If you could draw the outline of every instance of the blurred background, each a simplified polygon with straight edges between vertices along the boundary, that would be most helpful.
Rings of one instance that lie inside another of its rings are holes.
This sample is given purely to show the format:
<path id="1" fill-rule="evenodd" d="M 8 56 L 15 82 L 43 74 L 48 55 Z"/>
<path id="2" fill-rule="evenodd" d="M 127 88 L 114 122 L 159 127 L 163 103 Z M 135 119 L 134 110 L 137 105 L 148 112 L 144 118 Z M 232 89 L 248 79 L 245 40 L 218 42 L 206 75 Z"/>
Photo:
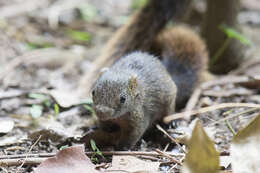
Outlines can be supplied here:
<path id="1" fill-rule="evenodd" d="M 118 28 L 128 22 L 132 14 L 144 6 L 149 0 L 7 0 L 0 0 L 0 127 L 5 130 L 0 130 L 0 154 L 15 154 L 24 153 L 29 146 L 38 138 L 39 133 L 53 139 L 47 143 L 39 143 L 31 152 L 56 152 L 64 140 L 79 135 L 88 130 L 88 124 L 92 123 L 86 115 L 92 115 L 93 109 L 89 106 L 92 102 L 90 98 L 80 102 L 77 93 L 81 77 L 93 66 L 93 61 L 100 55 L 105 44 L 113 35 Z M 260 77 L 260 0 L 194 0 L 186 16 L 180 23 L 189 26 L 202 36 L 208 46 L 210 59 L 209 68 L 214 74 L 243 76 L 239 78 L 232 78 L 225 79 L 230 81 L 234 79 L 234 83 L 228 83 L 211 85 L 203 91 L 194 108 L 212 105 L 225 102 L 247 102 L 260 104 L 259 85 Z M 214 125 L 215 140 L 220 151 L 225 151 L 229 146 L 228 142 L 232 140 L 232 134 L 224 124 L 220 127 Z M 207 124 L 212 119 L 218 119 L 223 112 L 218 110 L 207 114 L 211 117 L 202 119 Z M 236 119 L 232 124 L 236 131 L 245 123 L 245 119 Z M 48 131 L 37 131 L 51 126 L 54 130 L 52 135 Z M 7 150 L 7 147 L 18 146 L 25 147 L 15 150 Z M 167 28 L 178 24 L 173 20 L 168 23 Z M 250 80 L 255 79 L 242 86 L 236 84 Z M 238 108 L 232 112 L 236 113 L 245 110 Z M 77 106 L 84 101 L 85 105 Z M 24 168 L 31 171 L 30 167 Z M 255 116 L 251 114 L 249 119 Z"/>
<path id="2" fill-rule="evenodd" d="M 77 86 L 80 75 L 86 73 L 93 59 L 97 58 L 101 51 L 107 41 L 116 30 L 118 28 L 129 20 L 131 14 L 146 4 L 147 0 L 70 0 L 44 0 L 40 1 L 30 0 L 15 0 L 3 1 L 0 1 L 0 35 L 1 39 L 0 52 L 0 80 L 3 87 L 18 86 L 29 89 L 43 87 L 64 88 L 72 89 Z M 182 22 L 192 27 L 204 37 L 210 51 L 210 57 L 216 59 L 215 55 L 226 40 L 226 32 L 229 30 L 222 31 L 218 27 L 212 28 L 226 22 L 230 25 L 228 29 L 232 29 L 240 35 L 233 36 L 239 39 L 238 42 L 244 41 L 247 47 L 242 53 L 242 59 L 256 57 L 259 53 L 257 48 L 259 44 L 260 4 L 259 0 L 242 0 L 240 4 L 236 1 L 228 3 L 210 4 L 208 9 L 213 12 L 207 12 L 206 0 L 195 0 L 190 8 L 189 13 Z M 218 73 L 225 73 L 237 67 L 241 59 L 241 55 L 232 55 L 240 51 L 235 45 L 235 51 L 227 49 L 227 51 L 232 53 L 225 56 L 225 51 L 222 57 L 219 58 L 219 62 L 226 62 L 231 58 L 230 67 L 217 62 L 215 67 L 211 67 L 211 71 Z M 14 58 L 16 63 L 15 68 L 11 68 Z M 15 58 L 23 54 L 24 58 Z M 175 25 L 174 20 L 168 25 Z M 225 14 L 220 9 L 226 9 Z M 213 16 L 214 10 L 218 12 Z M 221 20 L 220 13 L 224 15 Z M 255 48 L 254 51 L 248 51 Z"/>

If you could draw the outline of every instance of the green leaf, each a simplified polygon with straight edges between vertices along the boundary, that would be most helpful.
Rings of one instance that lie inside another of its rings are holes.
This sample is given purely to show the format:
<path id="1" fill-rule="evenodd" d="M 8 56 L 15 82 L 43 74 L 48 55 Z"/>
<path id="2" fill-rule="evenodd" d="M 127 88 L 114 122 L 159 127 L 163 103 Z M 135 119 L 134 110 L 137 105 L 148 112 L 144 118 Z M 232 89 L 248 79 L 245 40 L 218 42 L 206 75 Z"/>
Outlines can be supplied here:
<path id="1" fill-rule="evenodd" d="M 46 100 L 42 103 L 48 108 L 52 107 L 51 106 L 51 101 L 50 100 Z"/>
<path id="2" fill-rule="evenodd" d="M 31 50 L 43 48 L 49 48 L 55 46 L 51 43 L 48 43 L 44 42 L 46 43 L 41 43 L 27 42 L 26 45 L 29 50 Z"/>
<path id="3" fill-rule="evenodd" d="M 36 99 L 47 100 L 48 98 L 46 95 L 37 93 L 31 93 L 27 96 L 30 98 Z"/>
<path id="4" fill-rule="evenodd" d="M 91 139 L 90 142 L 92 150 L 96 152 L 97 155 L 104 157 L 102 153 L 97 147 L 94 140 Z"/>
<path id="5" fill-rule="evenodd" d="M 62 146 L 61 146 L 59 150 L 61 150 L 65 149 L 69 147 L 68 145 L 64 145 Z"/>
<path id="6" fill-rule="evenodd" d="M 85 99 L 84 99 L 80 102 L 83 104 L 93 104 L 93 100 L 91 98 L 87 98 Z"/>
<path id="7" fill-rule="evenodd" d="M 91 35 L 90 33 L 81 31 L 69 30 L 67 33 L 71 38 L 77 41 L 88 42 L 91 40 Z"/>
<path id="8" fill-rule="evenodd" d="M 47 95 L 43 94 L 35 93 L 30 93 L 28 96 L 28 97 L 33 99 L 37 99 L 41 100 L 44 105 L 49 108 L 50 108 L 51 104 L 51 100 L 50 99 Z"/>
<path id="9" fill-rule="evenodd" d="M 58 104 L 56 102 L 54 105 L 55 114 L 58 115 L 60 113 L 60 109 Z"/>
<path id="10" fill-rule="evenodd" d="M 33 118 L 38 118 L 42 115 L 43 107 L 44 106 L 38 105 L 32 105 L 30 109 L 30 112 Z"/>
<path id="11" fill-rule="evenodd" d="M 95 113 L 94 109 L 90 106 L 88 105 L 84 105 L 84 108 L 88 110 L 93 114 L 95 114 Z"/>
<path id="12" fill-rule="evenodd" d="M 229 38 L 233 38 L 238 40 L 245 45 L 251 45 L 252 43 L 252 42 L 240 33 L 235 30 L 232 28 L 228 27 L 224 25 L 221 25 L 220 28 L 225 34 L 226 32 L 226 34 Z"/>
<path id="13" fill-rule="evenodd" d="M 95 151 L 97 150 L 97 147 L 94 140 L 92 139 L 91 138 L 90 142 L 92 150 Z"/>

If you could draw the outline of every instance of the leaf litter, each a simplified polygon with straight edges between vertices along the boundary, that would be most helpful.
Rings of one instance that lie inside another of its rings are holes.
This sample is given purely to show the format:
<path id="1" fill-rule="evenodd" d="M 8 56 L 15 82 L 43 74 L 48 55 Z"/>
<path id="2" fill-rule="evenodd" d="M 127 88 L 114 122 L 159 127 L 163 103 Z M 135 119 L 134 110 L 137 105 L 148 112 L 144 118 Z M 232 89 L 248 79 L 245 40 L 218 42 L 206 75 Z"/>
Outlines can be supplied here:
<path id="1" fill-rule="evenodd" d="M 96 154 L 97 164 L 93 164 L 85 154 L 82 147 L 73 147 L 78 143 L 77 138 L 96 125 L 92 117 L 91 100 L 85 101 L 80 99 L 76 89 L 82 74 L 87 72 L 92 65 L 92 61 L 99 53 L 104 44 L 118 26 L 124 23 L 123 17 L 129 15 L 130 1 L 125 3 L 118 3 L 113 8 L 105 1 L 101 3 L 96 1 L 89 7 L 81 5 L 82 1 L 65 2 L 74 4 L 72 11 L 65 15 L 66 3 L 56 16 L 48 16 L 49 11 L 57 8 L 64 2 L 59 0 L 40 2 L 34 2 L 30 0 L 24 4 L 16 0 L 11 0 L 7 2 L 1 2 L 1 13 L 4 18 L 0 20 L 0 84 L 0 158 L 5 157 L 5 163 L 0 159 L 0 171 L 11 172 L 16 172 L 18 167 L 20 172 L 29 172 L 42 169 L 42 164 L 44 163 L 44 173 L 54 169 L 59 172 L 67 168 L 70 172 L 79 171 L 80 167 L 91 172 L 109 172 L 113 171 L 130 172 L 180 172 L 182 166 L 193 165 L 188 167 L 190 172 L 198 172 L 198 166 L 202 171 L 210 169 L 214 172 L 219 165 L 225 172 L 231 172 L 231 166 L 234 173 L 245 172 L 259 172 L 257 163 L 260 163 L 255 153 L 259 153 L 258 134 L 259 123 L 257 119 L 247 126 L 245 125 L 259 114 L 260 97 L 259 92 L 260 85 L 259 80 L 259 52 L 254 51 L 252 63 L 247 62 L 228 76 L 218 77 L 214 80 L 201 85 L 187 108 L 181 112 L 198 110 L 194 112 L 200 120 L 201 125 L 196 124 L 191 137 L 192 126 L 190 125 L 195 115 L 185 113 L 186 120 L 182 119 L 166 122 L 170 125 L 163 125 L 164 133 L 157 130 L 150 136 L 158 137 L 154 139 L 145 136 L 134 149 L 140 152 L 130 151 L 123 156 L 112 153 L 108 156 L 97 145 L 94 153 L 104 153 L 105 160 L 102 160 L 100 154 Z M 260 47 L 260 41 L 258 40 L 259 30 L 246 25 L 245 30 L 256 47 Z M 86 12 L 86 8 L 91 8 L 93 14 L 84 14 L 87 21 L 83 21 L 77 15 L 77 7 Z M 256 0 L 243 2 L 248 12 L 257 7 L 258 3 Z M 169 139 L 169 135 L 176 137 L 186 136 L 186 142 L 178 141 Z M 49 158 L 48 154 L 55 156 L 47 165 L 43 161 Z M 63 20 L 67 14 L 71 15 L 71 20 Z M 48 21 L 56 25 L 56 29 L 48 25 Z M 171 158 L 175 159 L 182 164 L 174 163 Z M 184 150 L 188 152 L 186 159 Z M 8 163 L 14 166 L 6 166 Z M 52 164 L 56 165 L 49 169 Z"/>

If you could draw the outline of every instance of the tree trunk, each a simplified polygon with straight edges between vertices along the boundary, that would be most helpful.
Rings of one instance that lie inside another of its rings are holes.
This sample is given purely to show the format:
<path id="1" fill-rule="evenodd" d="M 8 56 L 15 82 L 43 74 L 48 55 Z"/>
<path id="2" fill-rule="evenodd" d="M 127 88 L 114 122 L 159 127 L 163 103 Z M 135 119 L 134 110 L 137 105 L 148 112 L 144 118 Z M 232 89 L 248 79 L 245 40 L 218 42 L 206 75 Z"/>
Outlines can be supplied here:
<path id="1" fill-rule="evenodd" d="M 241 61 L 243 57 L 243 47 L 242 43 L 238 40 L 232 39 L 229 41 L 227 41 L 227 36 L 220 28 L 221 25 L 225 25 L 239 32 L 240 30 L 237 23 L 237 15 L 239 11 L 240 7 L 240 0 L 207 0 L 207 9 L 203 23 L 202 34 L 207 44 L 209 50 L 210 60 L 210 64 L 209 68 L 211 72 L 215 73 L 220 74 L 226 73 L 237 67 Z M 216 57 L 216 53 L 221 51 L 218 51 L 223 48 L 223 44 L 227 46 L 225 50 L 219 55 L 221 56 Z"/>

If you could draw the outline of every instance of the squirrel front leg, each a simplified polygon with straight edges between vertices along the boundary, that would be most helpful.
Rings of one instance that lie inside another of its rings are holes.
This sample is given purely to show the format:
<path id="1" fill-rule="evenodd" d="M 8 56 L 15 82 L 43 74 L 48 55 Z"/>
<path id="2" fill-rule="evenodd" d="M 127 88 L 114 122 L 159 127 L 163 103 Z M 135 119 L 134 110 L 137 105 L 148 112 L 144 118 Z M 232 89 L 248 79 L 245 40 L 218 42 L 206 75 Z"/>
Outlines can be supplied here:
<path id="1" fill-rule="evenodd" d="M 122 121 L 120 125 L 121 135 L 120 142 L 119 140 L 118 148 L 122 149 L 127 148 L 129 149 L 130 148 L 134 146 L 142 136 L 147 129 L 148 129 L 151 119 L 149 116 L 145 117 L 143 111 L 144 110 L 139 109 L 139 112 L 135 111 L 131 114 L 129 119 L 125 117 L 125 123 Z"/>
<path id="2" fill-rule="evenodd" d="M 90 142 L 92 138 L 92 140 L 94 140 L 97 146 L 102 148 L 110 146 L 117 146 L 118 140 L 119 136 L 120 138 L 120 133 L 118 132 L 109 132 L 105 131 L 101 128 L 99 128 L 95 130 L 91 130 L 81 138 L 81 142 L 84 142 L 86 147 L 90 148 L 91 146 Z"/>

